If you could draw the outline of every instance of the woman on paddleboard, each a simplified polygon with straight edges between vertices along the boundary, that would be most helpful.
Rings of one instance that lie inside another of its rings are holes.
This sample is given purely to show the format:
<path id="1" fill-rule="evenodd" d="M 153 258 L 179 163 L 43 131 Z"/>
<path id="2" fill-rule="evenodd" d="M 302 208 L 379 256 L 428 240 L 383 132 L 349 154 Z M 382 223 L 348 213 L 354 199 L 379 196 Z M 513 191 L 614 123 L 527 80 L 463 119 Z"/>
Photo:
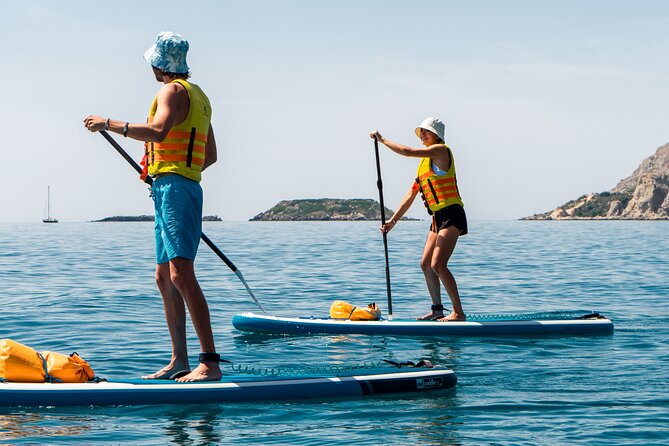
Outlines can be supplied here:
<path id="1" fill-rule="evenodd" d="M 385 138 L 376 130 L 369 135 L 400 155 L 421 158 L 416 178 L 394 215 L 380 228 L 383 233 L 389 232 L 402 217 L 412 204 L 416 196 L 420 193 L 428 212 L 432 217 L 432 223 L 425 244 L 421 261 L 421 266 L 432 301 L 431 312 L 417 319 L 425 321 L 436 320 L 443 322 L 452 321 L 462 321 L 466 319 L 461 303 L 456 282 L 448 267 L 448 262 L 455 248 L 458 238 L 467 233 L 467 222 L 462 200 L 458 191 L 453 154 L 444 141 L 444 123 L 437 118 L 428 117 L 414 130 L 424 147 L 414 148 L 391 141 Z M 445 317 L 441 297 L 440 281 L 444 285 L 453 306 L 452 312 Z"/>

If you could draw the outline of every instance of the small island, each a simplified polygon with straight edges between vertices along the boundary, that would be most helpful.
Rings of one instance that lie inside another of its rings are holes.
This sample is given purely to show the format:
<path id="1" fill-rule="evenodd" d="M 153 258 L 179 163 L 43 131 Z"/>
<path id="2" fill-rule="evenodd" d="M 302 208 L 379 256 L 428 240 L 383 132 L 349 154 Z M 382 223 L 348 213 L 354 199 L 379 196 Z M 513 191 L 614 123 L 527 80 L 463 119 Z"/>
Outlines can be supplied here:
<path id="1" fill-rule="evenodd" d="M 96 220 L 91 221 L 93 222 L 154 222 L 154 215 L 139 215 L 137 216 L 119 216 L 107 217 L 102 219 Z M 221 222 L 221 218 L 216 215 L 212 215 L 210 216 L 203 216 L 202 222 L 203 221 L 209 222 L 214 221 Z"/>
<path id="2" fill-rule="evenodd" d="M 255 216 L 249 221 L 366 221 L 381 220 L 380 206 L 377 200 L 369 199 L 341 199 L 324 198 L 320 199 L 298 199 L 281 201 L 270 209 Z M 390 218 L 395 212 L 385 207 L 386 218 Z"/>

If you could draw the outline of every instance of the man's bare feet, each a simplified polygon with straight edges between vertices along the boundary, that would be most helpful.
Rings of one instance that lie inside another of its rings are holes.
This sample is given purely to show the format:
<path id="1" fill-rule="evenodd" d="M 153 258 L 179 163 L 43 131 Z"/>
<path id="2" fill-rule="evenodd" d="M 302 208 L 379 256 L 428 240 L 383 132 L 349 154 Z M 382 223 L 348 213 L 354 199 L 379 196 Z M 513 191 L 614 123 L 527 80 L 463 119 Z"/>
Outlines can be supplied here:
<path id="1" fill-rule="evenodd" d="M 173 376 L 178 373 L 182 373 L 184 371 L 189 371 L 189 367 L 187 363 L 185 364 L 179 364 L 171 362 L 167 366 L 152 374 L 142 376 L 142 379 L 173 379 Z"/>
<path id="2" fill-rule="evenodd" d="M 460 315 L 459 313 L 453 312 L 448 315 L 448 316 L 437 319 L 438 322 L 443 322 L 460 321 L 464 321 L 466 320 L 466 316 L 464 314 Z"/>
<path id="3" fill-rule="evenodd" d="M 176 379 L 177 382 L 188 382 L 211 381 L 218 381 L 222 378 L 222 373 L 218 364 L 219 363 L 215 363 L 210 362 L 206 363 L 200 363 L 197 368 L 192 371 L 187 375 L 180 378 Z"/>

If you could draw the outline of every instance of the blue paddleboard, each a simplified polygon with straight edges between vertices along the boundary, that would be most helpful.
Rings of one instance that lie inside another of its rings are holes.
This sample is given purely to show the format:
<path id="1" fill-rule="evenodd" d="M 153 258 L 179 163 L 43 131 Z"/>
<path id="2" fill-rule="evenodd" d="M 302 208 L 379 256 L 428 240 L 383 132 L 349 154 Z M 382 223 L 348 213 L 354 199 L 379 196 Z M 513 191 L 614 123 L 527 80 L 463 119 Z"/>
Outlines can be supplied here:
<path id="1" fill-rule="evenodd" d="M 611 320 L 596 313 L 573 315 L 562 313 L 525 314 L 507 315 L 468 315 L 467 321 L 457 322 L 449 322 L 402 320 L 356 321 L 313 317 L 281 317 L 247 312 L 235 315 L 231 321 L 236 329 L 246 332 L 274 334 L 349 334 L 427 336 L 465 336 L 550 335 L 561 334 L 588 335 L 609 334 L 613 332 L 613 324 Z"/>
<path id="2" fill-rule="evenodd" d="M 182 383 L 166 380 L 150 380 L 108 381 L 75 384 L 55 383 L 22 383 L 0 382 L 0 407 L 15 406 L 65 406 L 179 404 L 199 404 L 256 401 L 287 401 L 307 399 L 322 399 L 403 393 L 412 393 L 454 388 L 458 379 L 452 370 L 436 367 L 407 369 L 381 368 L 362 371 L 316 375 L 280 376 L 253 376 L 245 375 L 224 377 L 220 382 Z"/>

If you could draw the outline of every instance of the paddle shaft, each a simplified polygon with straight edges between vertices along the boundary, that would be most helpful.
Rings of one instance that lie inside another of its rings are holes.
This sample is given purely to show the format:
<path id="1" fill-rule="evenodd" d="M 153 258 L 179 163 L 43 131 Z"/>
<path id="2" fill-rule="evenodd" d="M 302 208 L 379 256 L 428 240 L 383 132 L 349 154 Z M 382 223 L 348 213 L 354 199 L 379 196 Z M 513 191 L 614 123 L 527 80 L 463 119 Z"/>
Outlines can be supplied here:
<path id="1" fill-rule="evenodd" d="M 239 278 L 254 301 L 264 313 L 265 311 L 261 304 L 256 298 L 240 272 L 237 268 L 221 250 L 203 233 L 201 233 L 201 238 L 212 250 L 235 274 Z M 141 174 L 142 170 L 141 168 L 116 141 L 107 131 L 103 130 L 99 132 L 114 148 L 137 172 Z M 148 175 L 144 181 L 151 186 L 153 183 L 153 179 Z"/>
<path id="2" fill-rule="evenodd" d="M 388 311 L 388 319 L 392 321 L 392 301 L 391 292 L 390 273 L 388 251 L 387 232 L 382 232 L 383 237 L 385 261 L 386 285 L 387 289 Z M 374 140 L 377 174 L 377 187 L 379 191 L 379 198 L 381 214 L 381 220 L 383 226 L 386 222 L 385 215 L 385 209 L 383 195 L 383 188 L 381 174 L 378 141 L 375 137 Z"/>

